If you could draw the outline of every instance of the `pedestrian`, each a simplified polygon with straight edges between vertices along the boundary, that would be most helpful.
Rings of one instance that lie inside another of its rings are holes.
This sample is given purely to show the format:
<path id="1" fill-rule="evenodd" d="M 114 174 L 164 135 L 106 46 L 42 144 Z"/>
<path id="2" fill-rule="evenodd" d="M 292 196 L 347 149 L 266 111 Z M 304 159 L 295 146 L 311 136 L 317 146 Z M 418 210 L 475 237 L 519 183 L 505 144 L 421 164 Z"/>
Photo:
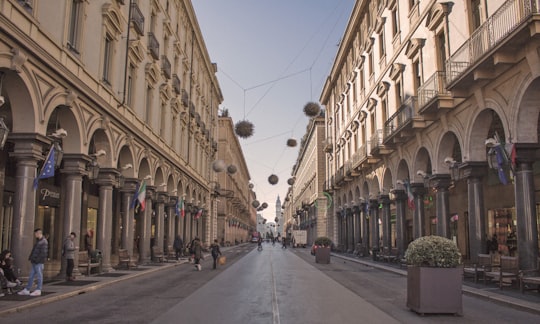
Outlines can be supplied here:
<path id="1" fill-rule="evenodd" d="M 194 260 L 195 268 L 199 271 L 203 270 L 202 269 L 201 266 L 200 261 L 202 257 L 202 248 L 200 239 L 197 237 L 196 236 L 192 242 L 192 247 Z"/>
<path id="2" fill-rule="evenodd" d="M 282 249 L 286 249 L 287 247 L 287 239 L 284 237 L 282 237 Z"/>
<path id="3" fill-rule="evenodd" d="M 88 253 L 89 257 L 92 255 L 93 247 L 93 230 L 91 229 L 87 229 L 87 233 L 85 235 L 85 249 Z"/>
<path id="4" fill-rule="evenodd" d="M 21 291 L 17 293 L 20 295 L 41 296 L 41 293 L 43 281 L 43 272 L 44 264 L 47 258 L 48 254 L 48 240 L 44 237 L 41 228 L 34 229 L 34 234 L 36 241 L 34 245 L 30 254 L 29 259 L 31 263 L 31 269 L 28 282 L 26 287 Z M 31 292 L 30 291 L 33 285 L 33 281 L 37 276 L 37 286 L 35 290 Z"/>
<path id="5" fill-rule="evenodd" d="M 64 240 L 63 247 L 63 255 L 66 259 L 66 280 L 68 281 L 72 281 L 76 279 L 73 275 L 74 263 L 74 259 L 76 247 L 74 241 L 76 237 L 76 233 L 75 232 L 71 232 L 69 236 Z"/>
<path id="6" fill-rule="evenodd" d="M 176 258 L 178 261 L 181 256 L 182 256 L 183 242 L 182 237 L 181 239 L 180 235 L 177 235 L 173 243 L 173 247 L 175 251 Z"/>
<path id="7" fill-rule="evenodd" d="M 493 234 L 492 239 L 488 241 L 488 246 L 489 252 L 490 254 L 494 254 L 494 253 L 498 252 L 498 242 L 497 235 L 495 234 Z"/>
<path id="8" fill-rule="evenodd" d="M 216 269 L 217 265 L 217 261 L 218 257 L 222 255 L 219 244 L 217 239 L 215 239 L 213 244 L 210 246 L 211 250 L 211 254 L 213 258 L 213 269 Z"/>
<path id="9" fill-rule="evenodd" d="M 17 277 L 14 270 L 13 263 L 13 258 L 10 250 L 4 250 L 0 255 L 0 268 L 2 271 L 6 279 L 10 282 L 16 283 L 17 285 L 21 285 L 21 282 Z"/>

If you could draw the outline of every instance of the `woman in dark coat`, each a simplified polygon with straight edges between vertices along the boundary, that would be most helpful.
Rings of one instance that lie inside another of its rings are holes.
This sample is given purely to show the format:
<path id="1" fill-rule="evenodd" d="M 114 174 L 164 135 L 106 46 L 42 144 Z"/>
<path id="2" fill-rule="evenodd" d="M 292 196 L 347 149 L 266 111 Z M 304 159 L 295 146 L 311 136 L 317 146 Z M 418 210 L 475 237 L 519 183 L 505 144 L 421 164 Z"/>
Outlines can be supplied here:
<path id="1" fill-rule="evenodd" d="M 194 262 L 195 266 L 198 271 L 201 271 L 201 268 L 200 261 L 202 257 L 202 248 L 200 239 L 198 237 L 194 237 L 196 238 L 193 240 L 193 244 Z"/>

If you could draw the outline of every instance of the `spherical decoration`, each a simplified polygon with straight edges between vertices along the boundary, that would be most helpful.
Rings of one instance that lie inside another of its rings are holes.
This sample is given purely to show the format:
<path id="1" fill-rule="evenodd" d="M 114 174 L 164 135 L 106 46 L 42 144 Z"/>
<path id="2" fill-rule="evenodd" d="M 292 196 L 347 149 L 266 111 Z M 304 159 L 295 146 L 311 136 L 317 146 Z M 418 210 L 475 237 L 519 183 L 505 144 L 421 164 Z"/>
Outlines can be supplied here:
<path id="1" fill-rule="evenodd" d="M 297 143 L 296 139 L 291 138 L 287 140 L 287 146 L 290 147 L 296 147 L 297 145 Z"/>
<path id="2" fill-rule="evenodd" d="M 252 205 L 254 208 L 258 208 L 260 206 L 260 202 L 258 200 L 254 200 L 252 203 Z"/>
<path id="3" fill-rule="evenodd" d="M 254 186 L 251 182 L 248 186 L 249 189 L 253 189 L 254 187 Z"/>
<path id="4" fill-rule="evenodd" d="M 293 178 L 289 178 L 287 181 L 288 184 L 292 186 L 295 182 L 295 179 Z"/>
<path id="5" fill-rule="evenodd" d="M 237 122 L 235 126 L 235 132 L 239 137 L 243 138 L 247 138 L 253 135 L 254 129 L 254 124 L 246 120 L 242 120 L 242 121 Z"/>
<path id="6" fill-rule="evenodd" d="M 215 160 L 212 165 L 213 170 L 216 172 L 220 172 L 224 171 L 226 167 L 226 163 L 222 160 Z"/>
<path id="7" fill-rule="evenodd" d="M 269 183 L 273 185 L 277 184 L 279 180 L 278 176 L 274 174 L 273 174 L 268 177 L 268 179 Z"/>
<path id="8" fill-rule="evenodd" d="M 227 168 L 227 172 L 230 174 L 233 174 L 237 172 L 237 168 L 236 166 L 231 164 L 231 166 L 230 164 Z"/>
<path id="9" fill-rule="evenodd" d="M 304 113 L 309 117 L 315 117 L 319 115 L 321 110 L 320 105 L 314 102 L 308 102 L 304 107 Z"/>
<path id="10" fill-rule="evenodd" d="M 268 207 L 268 204 L 265 202 L 260 206 L 264 209 Z"/>

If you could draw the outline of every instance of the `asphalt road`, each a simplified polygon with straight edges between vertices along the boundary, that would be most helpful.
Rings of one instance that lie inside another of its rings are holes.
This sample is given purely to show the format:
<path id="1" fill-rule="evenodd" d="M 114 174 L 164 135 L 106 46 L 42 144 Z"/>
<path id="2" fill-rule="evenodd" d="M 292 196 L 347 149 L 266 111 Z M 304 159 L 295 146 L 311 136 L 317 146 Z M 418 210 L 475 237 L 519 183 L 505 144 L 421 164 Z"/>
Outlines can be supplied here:
<path id="1" fill-rule="evenodd" d="M 266 323 L 276 324 L 327 323 L 540 323 L 540 316 L 520 311 L 474 297 L 463 296 L 464 316 L 440 315 L 419 316 L 406 308 L 406 277 L 336 258 L 328 265 L 316 264 L 308 249 L 292 249 L 282 250 L 280 246 L 265 245 L 264 250 L 259 252 L 254 244 L 234 247 L 226 251 L 227 265 L 217 270 L 211 270 L 211 257 L 203 261 L 203 271 L 197 272 L 192 265 L 184 264 L 114 284 L 98 290 L 5 316 L 0 319 L 2 323 L 187 323 L 223 324 Z"/>

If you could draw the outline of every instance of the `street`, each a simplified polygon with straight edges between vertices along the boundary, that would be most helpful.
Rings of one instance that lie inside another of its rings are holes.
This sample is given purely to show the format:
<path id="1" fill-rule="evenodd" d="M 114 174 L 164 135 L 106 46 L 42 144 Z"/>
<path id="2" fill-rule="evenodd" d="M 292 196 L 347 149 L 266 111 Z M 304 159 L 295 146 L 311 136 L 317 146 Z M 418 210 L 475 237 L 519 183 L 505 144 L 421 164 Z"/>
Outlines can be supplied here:
<path id="1" fill-rule="evenodd" d="M 215 271 L 211 269 L 211 257 L 206 257 L 202 264 L 203 269 L 198 273 L 191 264 L 182 264 L 130 280 L 119 282 L 97 290 L 19 312 L 5 315 L 2 321 L 10 322 L 81 323 L 272 323 L 470 323 L 527 323 L 540 321 L 539 316 L 473 297 L 463 296 L 464 316 L 442 315 L 431 315 L 421 316 L 406 309 L 406 277 L 334 257 L 331 264 L 316 264 L 308 249 L 282 249 L 280 245 L 263 244 L 263 251 L 257 251 L 255 244 L 246 244 L 226 249 L 227 264 Z"/>

